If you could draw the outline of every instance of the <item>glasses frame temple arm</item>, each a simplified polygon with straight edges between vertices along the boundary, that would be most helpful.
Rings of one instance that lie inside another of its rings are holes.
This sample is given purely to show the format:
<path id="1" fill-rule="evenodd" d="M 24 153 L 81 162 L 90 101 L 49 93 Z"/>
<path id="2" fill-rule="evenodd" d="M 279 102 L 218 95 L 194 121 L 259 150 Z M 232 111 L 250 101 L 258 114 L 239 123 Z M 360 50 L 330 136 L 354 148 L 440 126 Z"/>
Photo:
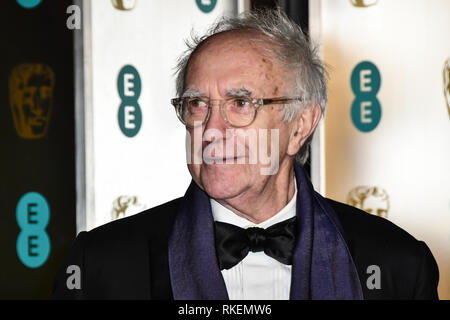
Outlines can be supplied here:
<path id="1" fill-rule="evenodd" d="M 260 105 L 266 105 L 278 103 L 285 103 L 293 101 L 297 101 L 302 102 L 304 98 L 300 97 L 296 97 L 292 98 L 278 98 L 270 99 L 272 98 L 264 99 L 259 100 L 261 101 Z"/>

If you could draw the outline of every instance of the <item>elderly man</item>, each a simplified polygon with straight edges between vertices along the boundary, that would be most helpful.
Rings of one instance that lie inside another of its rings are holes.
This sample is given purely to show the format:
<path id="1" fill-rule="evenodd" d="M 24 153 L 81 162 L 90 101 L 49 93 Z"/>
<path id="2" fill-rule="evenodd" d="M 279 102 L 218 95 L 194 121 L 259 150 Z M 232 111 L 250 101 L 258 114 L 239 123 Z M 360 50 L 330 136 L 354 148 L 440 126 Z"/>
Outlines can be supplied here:
<path id="1" fill-rule="evenodd" d="M 203 37 L 195 40 L 178 64 L 177 91 L 179 97 L 172 100 L 179 118 L 187 130 L 187 154 L 188 168 L 193 180 L 184 197 L 172 201 L 134 216 L 110 223 L 88 232 L 80 233 L 57 278 L 54 298 L 101 299 L 348 299 L 437 299 L 438 270 L 435 261 L 427 246 L 386 220 L 322 197 L 316 193 L 302 167 L 312 135 L 325 109 L 326 95 L 325 71 L 318 56 L 298 27 L 279 11 L 262 11 L 220 21 Z M 81 281 L 75 286 L 67 269 L 71 264 L 80 267 Z"/>

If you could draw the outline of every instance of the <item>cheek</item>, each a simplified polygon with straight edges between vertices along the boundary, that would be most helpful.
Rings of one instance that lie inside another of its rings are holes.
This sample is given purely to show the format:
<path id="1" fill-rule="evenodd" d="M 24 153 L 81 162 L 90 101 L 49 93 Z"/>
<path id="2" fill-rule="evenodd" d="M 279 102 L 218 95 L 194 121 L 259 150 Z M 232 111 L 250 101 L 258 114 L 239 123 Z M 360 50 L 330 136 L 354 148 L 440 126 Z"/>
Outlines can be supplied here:
<path id="1" fill-rule="evenodd" d="M 201 165 L 199 164 L 188 164 L 187 166 L 191 176 L 196 183 L 202 188 L 200 179 Z"/>
<path id="2" fill-rule="evenodd" d="M 185 141 L 186 161 L 190 164 L 197 164 L 201 163 L 202 159 L 202 139 L 203 129 L 199 128 L 194 129 L 190 129 L 186 131 Z"/>
<path id="3" fill-rule="evenodd" d="M 286 151 L 289 143 L 290 125 L 280 120 L 280 116 L 279 109 L 275 107 L 270 113 L 268 112 L 266 116 L 267 120 L 264 125 L 260 125 L 260 129 L 261 128 L 266 131 L 266 135 L 261 135 L 268 137 L 259 142 L 260 147 L 262 143 L 266 143 L 270 148 L 267 150 L 269 151 L 274 149 L 278 151 L 281 158 Z"/>
<path id="4" fill-rule="evenodd" d="M 290 140 L 290 129 L 288 126 L 284 126 L 280 128 L 280 153 L 286 153 Z"/>

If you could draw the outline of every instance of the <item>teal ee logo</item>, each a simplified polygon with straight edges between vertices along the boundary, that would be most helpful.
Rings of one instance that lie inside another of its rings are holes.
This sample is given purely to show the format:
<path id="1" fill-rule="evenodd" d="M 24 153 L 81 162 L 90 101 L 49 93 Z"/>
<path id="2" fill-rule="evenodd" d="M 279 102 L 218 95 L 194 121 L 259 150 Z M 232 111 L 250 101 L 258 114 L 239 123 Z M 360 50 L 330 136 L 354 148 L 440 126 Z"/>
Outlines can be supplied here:
<path id="1" fill-rule="evenodd" d="M 43 265 L 49 256 L 50 252 L 50 240 L 45 230 L 48 224 L 50 217 L 50 211 L 49 206 L 45 198 L 40 194 L 36 192 L 29 192 L 22 196 L 19 201 L 16 208 L 16 216 L 17 222 L 21 230 L 17 239 L 16 248 L 19 259 L 24 265 L 30 268 L 37 268 Z"/>
<path id="2" fill-rule="evenodd" d="M 368 61 L 363 61 L 356 66 L 353 71 L 351 77 L 351 86 L 355 95 L 355 99 L 351 108 L 351 116 L 353 123 L 357 129 L 363 132 L 369 132 L 375 129 L 381 120 L 381 106 L 376 96 L 381 86 L 381 77 L 378 68 L 372 63 Z"/>
<path id="3" fill-rule="evenodd" d="M 132 65 L 127 65 L 121 69 L 118 78 L 118 87 L 119 95 L 122 101 L 122 102 L 119 108 L 118 116 L 119 126 L 123 134 L 128 137 L 133 137 L 137 135 L 141 127 L 142 121 L 142 113 L 138 102 L 141 92 L 141 80 L 138 72 Z"/>
<path id="4" fill-rule="evenodd" d="M 27 9 L 31 9 L 36 7 L 43 1 L 41 0 L 17 0 L 17 3 L 23 7 Z"/>
<path id="5" fill-rule="evenodd" d="M 202 12 L 207 13 L 213 11 L 217 3 L 217 0 L 196 0 L 196 3 L 198 7 Z"/>

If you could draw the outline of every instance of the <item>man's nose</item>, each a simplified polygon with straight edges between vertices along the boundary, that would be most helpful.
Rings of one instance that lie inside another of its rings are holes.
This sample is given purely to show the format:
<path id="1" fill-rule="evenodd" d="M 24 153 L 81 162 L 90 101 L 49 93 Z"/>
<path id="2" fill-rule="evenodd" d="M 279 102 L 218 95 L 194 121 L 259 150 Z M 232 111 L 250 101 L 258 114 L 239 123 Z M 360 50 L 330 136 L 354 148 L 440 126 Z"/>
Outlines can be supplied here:
<path id="1" fill-rule="evenodd" d="M 205 124 L 205 130 L 208 129 L 216 129 L 225 132 L 225 130 L 230 127 L 229 126 L 222 116 L 220 108 L 221 106 L 219 101 L 218 101 L 211 102 L 210 116 L 208 120 Z"/>

